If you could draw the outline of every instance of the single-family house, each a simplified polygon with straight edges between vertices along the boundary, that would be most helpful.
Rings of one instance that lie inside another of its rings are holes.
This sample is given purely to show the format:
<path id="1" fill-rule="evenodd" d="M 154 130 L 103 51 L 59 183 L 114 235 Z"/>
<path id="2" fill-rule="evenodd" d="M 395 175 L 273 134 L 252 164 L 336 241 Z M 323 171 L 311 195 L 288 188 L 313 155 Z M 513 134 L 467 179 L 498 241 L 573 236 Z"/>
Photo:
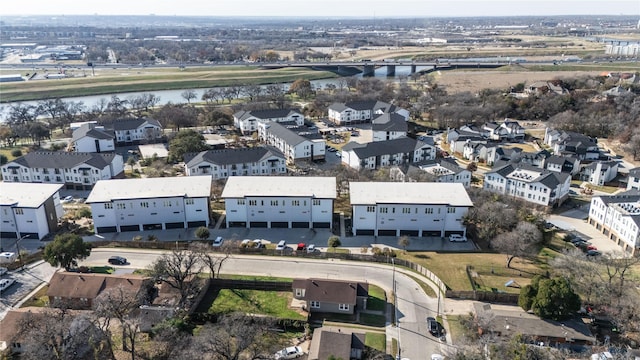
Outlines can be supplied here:
<path id="1" fill-rule="evenodd" d="M 507 128 L 502 126 L 496 122 L 488 122 L 483 125 L 482 129 L 488 139 L 496 141 L 501 141 L 506 140 L 508 133 Z"/>
<path id="2" fill-rule="evenodd" d="M 332 358 L 336 359 L 353 360 L 359 360 L 363 358 L 365 347 L 365 333 L 352 328 L 334 329 L 329 329 L 321 327 L 314 330 L 308 356 L 308 360 L 323 360 Z"/>
<path id="3" fill-rule="evenodd" d="M 319 133 L 310 131 L 304 126 L 298 126 L 294 124 L 290 124 L 273 122 L 258 124 L 258 136 L 261 141 L 276 148 L 286 157 L 287 161 L 292 163 L 301 160 L 320 160 L 325 158 L 326 142 Z"/>
<path id="4" fill-rule="evenodd" d="M 415 165 L 395 166 L 390 169 L 390 176 L 393 181 L 404 182 L 437 182 L 460 183 L 467 189 L 471 183 L 472 173 L 464 167 L 459 166 L 454 158 L 440 158 L 435 160 L 427 161 Z"/>
<path id="5" fill-rule="evenodd" d="M 640 167 L 638 167 L 629 170 L 627 185 L 626 189 L 629 190 L 640 190 Z"/>
<path id="6" fill-rule="evenodd" d="M 412 236 L 420 236 L 443 237 L 453 234 L 466 235 L 466 227 L 463 220 L 468 211 L 473 205 L 462 183 L 406 182 L 402 183 L 394 182 L 350 182 L 350 200 L 352 208 L 352 227 L 354 235 L 395 236 L 407 235 Z"/>
<path id="7" fill-rule="evenodd" d="M 640 191 L 636 190 L 630 190 L 625 192 L 614 195 L 604 196 L 593 196 L 590 205 L 588 223 L 604 234 L 617 245 L 626 253 L 633 255 L 640 254 Z"/>
<path id="8" fill-rule="evenodd" d="M 369 287 L 368 283 L 363 283 L 355 281 L 332 280 L 311 278 L 309 279 L 294 279 L 292 285 L 293 294 L 294 298 L 304 301 L 306 310 L 312 313 L 316 312 L 346 314 L 354 314 L 357 309 L 366 309 Z"/>
<path id="9" fill-rule="evenodd" d="M 210 150 L 197 153 L 184 154 L 185 167 L 186 176 L 211 175 L 214 180 L 225 179 L 231 176 L 283 175 L 287 172 L 285 156 L 278 150 L 271 146 L 259 146 L 261 147 L 234 149 Z"/>
<path id="10" fill-rule="evenodd" d="M 545 130 L 545 136 L 544 143 L 552 148 L 555 155 L 571 156 L 578 158 L 580 160 L 597 160 L 600 156 L 600 152 L 596 139 L 578 133 L 561 131 L 561 132 L 548 128 Z"/>
<path id="11" fill-rule="evenodd" d="M 72 147 L 74 152 L 94 152 L 98 153 L 115 151 L 115 136 L 112 132 L 106 131 L 103 126 L 99 126 L 94 123 L 85 123 L 77 129 L 73 131 L 72 140 Z"/>
<path id="12" fill-rule="evenodd" d="M 615 161 L 594 161 L 581 169 L 580 176 L 581 179 L 590 183 L 597 186 L 602 186 L 611 181 L 615 179 L 618 173 L 618 163 Z"/>
<path id="13" fill-rule="evenodd" d="M 462 150 L 458 153 L 462 154 L 463 158 L 473 162 L 478 162 L 485 163 L 488 165 L 492 165 L 496 160 L 496 155 L 501 148 L 495 144 L 490 144 L 485 141 L 473 141 L 468 139 L 465 141 L 454 141 L 451 150 L 455 153 L 459 152 L 454 150 L 458 150 L 462 144 Z"/>
<path id="14" fill-rule="evenodd" d="M 221 197 L 225 200 L 226 218 L 227 227 L 266 228 L 332 228 L 333 222 L 333 206 L 337 195 L 335 177 L 296 177 L 274 176 L 263 177 L 245 176 L 236 176 L 228 178 Z"/>
<path id="15" fill-rule="evenodd" d="M 552 93 L 558 95 L 564 95 L 569 94 L 568 90 L 560 85 L 552 81 L 539 81 L 532 83 L 525 88 L 525 93 L 528 94 L 540 95 L 543 94 Z"/>
<path id="16" fill-rule="evenodd" d="M 40 184 L 22 183 L 0 182 L 0 238 L 17 238 L 26 237 L 36 239 L 41 239 L 58 229 L 58 221 L 64 214 L 60 199 L 59 190 L 63 188 L 61 184 Z"/>
<path id="17" fill-rule="evenodd" d="M 212 176 L 201 176 L 128 179 L 98 181 L 85 202 L 90 205 L 96 234 L 113 232 L 138 231 L 158 229 L 191 228 L 203 226 L 207 227 L 210 223 L 210 198 L 212 182 Z"/>
<path id="18" fill-rule="evenodd" d="M 506 120 L 500 124 L 500 127 L 506 131 L 506 136 L 505 134 L 504 139 L 511 141 L 523 141 L 525 138 L 525 128 L 520 125 L 518 121 L 508 119 L 504 119 Z"/>
<path id="19" fill-rule="evenodd" d="M 362 144 L 355 142 L 350 142 L 343 147 L 341 155 L 342 163 L 356 170 L 365 169 L 376 169 L 383 167 L 421 162 L 436 159 L 436 147 L 431 137 L 427 137 L 422 140 L 416 140 L 404 137 L 391 140 L 374 142 Z"/>
<path id="20" fill-rule="evenodd" d="M 556 172 L 538 168 L 523 164 L 507 164 L 485 173 L 484 183 L 483 188 L 487 190 L 515 197 L 534 204 L 544 206 L 556 206 L 561 204 L 568 198 L 571 178 L 569 174 Z"/>
<path id="21" fill-rule="evenodd" d="M 406 119 L 401 115 L 397 113 L 385 113 L 375 117 L 372 121 L 372 141 L 384 141 L 391 140 L 407 136 L 408 127 Z"/>
<path id="22" fill-rule="evenodd" d="M 477 141 L 486 141 L 486 137 L 482 135 L 480 130 L 465 130 L 459 129 L 451 129 L 447 131 L 446 136 L 446 142 L 451 145 L 454 142 L 460 142 L 464 143 L 466 140 Z M 453 152 L 462 152 L 460 150 Z"/>
<path id="23" fill-rule="evenodd" d="M 85 190 L 91 189 L 97 181 L 115 178 L 120 178 L 124 176 L 124 164 L 122 156 L 114 153 L 53 152 L 49 151 L 35 151 L 26 154 L 2 166 L 2 173 L 3 181 L 8 182 L 63 184 L 66 189 Z"/>
<path id="24" fill-rule="evenodd" d="M 258 130 L 258 124 L 274 122 L 294 123 L 298 126 L 304 125 L 305 116 L 301 112 L 295 109 L 265 109 L 263 110 L 243 110 L 236 112 L 233 116 L 234 122 L 234 126 L 244 134 L 250 134 Z"/>
<path id="25" fill-rule="evenodd" d="M 572 176 L 577 175 L 580 171 L 580 160 L 574 157 L 568 156 L 563 156 L 553 155 L 546 159 L 544 164 L 544 168 L 551 171 L 568 173 Z"/>
<path id="26" fill-rule="evenodd" d="M 161 125 L 157 120 L 148 118 L 128 118 L 126 119 L 120 119 L 102 124 L 105 129 L 113 132 L 115 136 L 116 145 L 147 143 L 159 142 L 163 136 L 163 130 Z"/>

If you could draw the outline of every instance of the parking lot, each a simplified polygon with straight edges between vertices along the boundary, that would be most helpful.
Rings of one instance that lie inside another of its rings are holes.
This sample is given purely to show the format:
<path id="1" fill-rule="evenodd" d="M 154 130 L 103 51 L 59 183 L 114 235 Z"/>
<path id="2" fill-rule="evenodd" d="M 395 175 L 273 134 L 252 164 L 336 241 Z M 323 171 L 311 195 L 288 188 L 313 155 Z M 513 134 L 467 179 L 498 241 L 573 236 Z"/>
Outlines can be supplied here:
<path id="1" fill-rule="evenodd" d="M 41 262 L 37 262 L 26 267 L 22 270 L 11 271 L 1 277 L 6 278 L 14 278 L 16 282 L 0 294 L 0 319 L 4 318 L 6 312 L 15 307 L 19 307 L 21 300 L 28 300 L 27 296 L 35 289 L 42 284 L 49 282 L 55 271 L 49 264 Z"/>

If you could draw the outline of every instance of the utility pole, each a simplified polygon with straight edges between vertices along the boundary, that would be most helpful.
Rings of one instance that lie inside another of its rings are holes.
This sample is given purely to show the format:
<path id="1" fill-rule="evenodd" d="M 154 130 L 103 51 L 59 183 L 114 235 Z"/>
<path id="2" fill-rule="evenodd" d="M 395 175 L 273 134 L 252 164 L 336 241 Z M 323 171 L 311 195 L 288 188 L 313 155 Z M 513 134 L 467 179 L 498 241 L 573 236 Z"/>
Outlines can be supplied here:
<path id="1" fill-rule="evenodd" d="M 392 285 L 394 295 L 395 323 L 397 331 L 397 351 L 396 360 L 401 360 L 401 352 L 400 331 L 398 313 L 398 300 L 397 287 L 395 277 L 395 259 L 391 258 L 393 266 Z"/>

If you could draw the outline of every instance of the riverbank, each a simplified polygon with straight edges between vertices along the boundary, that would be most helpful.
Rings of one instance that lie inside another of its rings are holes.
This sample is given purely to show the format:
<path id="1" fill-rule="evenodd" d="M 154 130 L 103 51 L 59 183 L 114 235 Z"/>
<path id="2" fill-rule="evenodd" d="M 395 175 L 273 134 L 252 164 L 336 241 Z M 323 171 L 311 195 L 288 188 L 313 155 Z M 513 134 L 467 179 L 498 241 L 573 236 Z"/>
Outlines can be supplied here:
<path id="1" fill-rule="evenodd" d="M 78 77 L 63 79 L 40 80 L 15 83 L 3 83 L 2 88 L 2 95 L 0 103 L 98 95 L 169 90 L 208 88 L 240 85 L 259 85 L 289 83 L 301 78 L 312 80 L 335 78 L 339 76 L 331 72 L 292 68 L 267 70 L 252 66 L 248 67 L 194 68 L 181 70 L 167 69 L 102 69 L 94 76 Z"/>

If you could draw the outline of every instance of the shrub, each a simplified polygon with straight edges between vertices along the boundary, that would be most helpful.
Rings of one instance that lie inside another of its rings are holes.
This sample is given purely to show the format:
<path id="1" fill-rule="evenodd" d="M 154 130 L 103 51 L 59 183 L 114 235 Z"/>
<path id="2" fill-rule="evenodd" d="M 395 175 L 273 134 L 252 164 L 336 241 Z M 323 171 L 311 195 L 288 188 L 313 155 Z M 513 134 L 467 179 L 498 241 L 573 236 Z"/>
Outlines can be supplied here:
<path id="1" fill-rule="evenodd" d="M 11 155 L 14 157 L 19 157 L 23 155 L 21 150 L 19 149 L 15 149 L 11 151 Z"/>

